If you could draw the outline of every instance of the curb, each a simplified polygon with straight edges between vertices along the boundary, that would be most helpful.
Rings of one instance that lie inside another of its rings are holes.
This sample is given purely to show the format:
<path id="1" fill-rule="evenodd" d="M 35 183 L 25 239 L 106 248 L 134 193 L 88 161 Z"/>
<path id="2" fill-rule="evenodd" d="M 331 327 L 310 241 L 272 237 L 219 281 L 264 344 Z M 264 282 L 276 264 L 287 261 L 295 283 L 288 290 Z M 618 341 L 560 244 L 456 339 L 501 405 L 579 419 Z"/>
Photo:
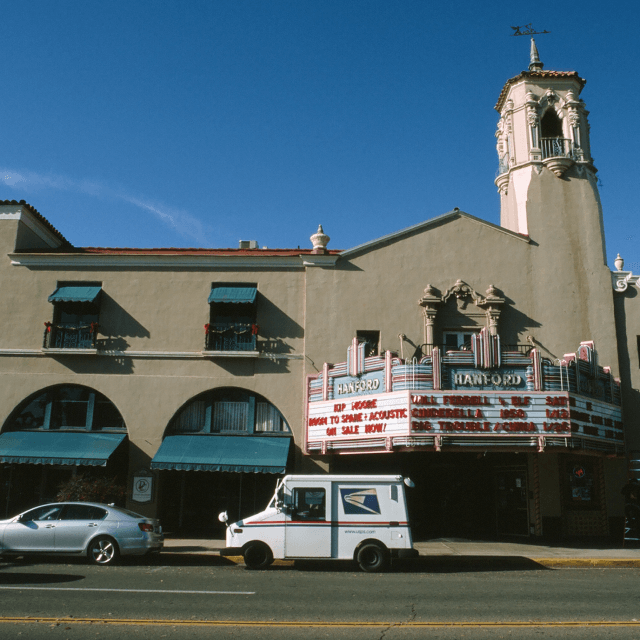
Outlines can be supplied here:
<path id="1" fill-rule="evenodd" d="M 589 568 L 593 567 L 634 568 L 640 568 L 640 559 L 616 558 L 532 558 L 532 560 L 548 568 L 565 567 Z"/>
<path id="2" fill-rule="evenodd" d="M 393 561 L 399 566 L 403 566 L 410 571 L 417 569 L 442 571 L 466 569 L 498 569 L 523 570 L 571 568 L 640 568 L 640 559 L 620 558 L 550 558 L 521 556 L 421 555 L 417 558 Z M 221 556 L 218 550 L 179 552 L 173 552 L 169 549 L 164 549 L 160 556 L 174 560 L 181 558 L 192 562 L 199 559 L 221 565 L 244 565 L 243 556 Z M 274 561 L 272 566 L 285 567 L 294 567 L 296 562 L 321 562 L 325 563 L 348 562 L 333 560 L 287 560 L 282 559 Z"/>

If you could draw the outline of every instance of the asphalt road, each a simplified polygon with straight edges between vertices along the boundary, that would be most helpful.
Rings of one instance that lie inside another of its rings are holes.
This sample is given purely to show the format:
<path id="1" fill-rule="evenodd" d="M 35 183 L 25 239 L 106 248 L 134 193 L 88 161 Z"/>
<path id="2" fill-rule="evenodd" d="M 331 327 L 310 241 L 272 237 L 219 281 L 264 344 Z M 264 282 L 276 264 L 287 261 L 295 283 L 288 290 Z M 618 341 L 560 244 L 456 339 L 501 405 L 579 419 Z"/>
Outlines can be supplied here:
<path id="1" fill-rule="evenodd" d="M 357 572 L 350 563 L 296 563 L 294 567 L 275 567 L 263 572 L 250 571 L 216 557 L 166 562 L 161 558 L 153 564 L 138 562 L 115 567 L 93 567 L 78 561 L 59 560 L 34 563 L 0 561 L 0 638 L 120 638 L 199 637 L 270 638 L 404 638 L 423 637 L 454 638 L 637 638 L 640 633 L 640 569 L 541 569 L 533 563 L 509 568 L 485 566 L 472 570 L 467 567 L 439 564 L 413 572 L 406 564 L 382 575 Z"/>

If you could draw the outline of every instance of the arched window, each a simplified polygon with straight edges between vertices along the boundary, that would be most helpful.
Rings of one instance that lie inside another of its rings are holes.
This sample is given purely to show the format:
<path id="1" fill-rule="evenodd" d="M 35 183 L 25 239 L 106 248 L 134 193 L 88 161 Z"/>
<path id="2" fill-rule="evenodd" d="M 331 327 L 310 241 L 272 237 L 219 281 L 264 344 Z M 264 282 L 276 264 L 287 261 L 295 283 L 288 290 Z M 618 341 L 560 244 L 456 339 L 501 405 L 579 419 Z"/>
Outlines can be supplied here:
<path id="1" fill-rule="evenodd" d="M 120 413 L 113 403 L 104 395 L 90 388 L 78 385 L 59 385 L 41 391 L 21 403 L 6 421 L 3 431 L 78 430 L 120 432 L 126 432 L 124 421 Z"/>
<path id="2" fill-rule="evenodd" d="M 222 388 L 205 392 L 188 401 L 176 414 L 169 424 L 167 435 L 206 433 L 234 435 L 251 434 L 273 434 L 282 435 L 291 433 L 289 426 L 279 410 L 262 396 L 242 389 L 234 388 Z"/>
<path id="3" fill-rule="evenodd" d="M 541 121 L 541 138 L 562 138 L 563 134 L 562 123 L 555 110 L 550 108 L 545 113 Z"/>

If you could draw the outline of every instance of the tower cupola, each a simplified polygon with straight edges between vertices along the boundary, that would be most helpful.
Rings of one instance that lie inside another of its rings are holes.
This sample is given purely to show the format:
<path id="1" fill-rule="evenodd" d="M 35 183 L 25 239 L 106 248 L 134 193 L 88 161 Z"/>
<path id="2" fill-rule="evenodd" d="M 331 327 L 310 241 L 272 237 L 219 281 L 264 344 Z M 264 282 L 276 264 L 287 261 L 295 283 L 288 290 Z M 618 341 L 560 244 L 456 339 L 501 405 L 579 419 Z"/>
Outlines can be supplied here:
<path id="1" fill-rule="evenodd" d="M 496 134 L 499 165 L 495 183 L 501 196 L 501 225 L 522 234 L 528 234 L 529 225 L 524 207 L 526 199 L 524 195 L 534 177 L 550 171 L 560 181 L 570 168 L 575 176 L 587 178 L 587 173 L 593 178 L 596 172 L 590 152 L 587 117 L 588 112 L 579 96 L 586 82 L 574 71 L 558 71 L 544 70 L 535 41 L 531 38 L 530 67 L 505 83 L 495 108 L 500 113 Z"/>

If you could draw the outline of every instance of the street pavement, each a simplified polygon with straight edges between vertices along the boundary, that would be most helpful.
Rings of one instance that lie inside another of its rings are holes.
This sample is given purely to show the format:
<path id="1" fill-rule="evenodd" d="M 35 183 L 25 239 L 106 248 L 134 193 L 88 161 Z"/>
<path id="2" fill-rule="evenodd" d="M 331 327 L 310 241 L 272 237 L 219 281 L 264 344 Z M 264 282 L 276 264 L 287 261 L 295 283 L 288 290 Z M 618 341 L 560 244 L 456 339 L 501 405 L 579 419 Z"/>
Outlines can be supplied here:
<path id="1" fill-rule="evenodd" d="M 588 542 L 579 545 L 563 546 L 528 542 L 510 541 L 476 541 L 454 538 L 442 538 L 425 541 L 414 542 L 414 547 L 420 552 L 420 557 L 409 562 L 420 565 L 425 564 L 444 566 L 451 564 L 458 566 L 466 564 L 505 564 L 529 561 L 548 568 L 559 567 L 631 567 L 640 568 L 640 548 L 632 548 L 608 545 L 597 545 L 587 546 Z M 225 541 L 218 539 L 186 539 L 167 537 L 162 555 L 195 555 L 218 556 L 221 549 L 225 549 Z M 241 557 L 227 559 L 239 563 L 243 562 Z M 290 564 L 294 561 L 276 561 L 276 564 Z"/>

